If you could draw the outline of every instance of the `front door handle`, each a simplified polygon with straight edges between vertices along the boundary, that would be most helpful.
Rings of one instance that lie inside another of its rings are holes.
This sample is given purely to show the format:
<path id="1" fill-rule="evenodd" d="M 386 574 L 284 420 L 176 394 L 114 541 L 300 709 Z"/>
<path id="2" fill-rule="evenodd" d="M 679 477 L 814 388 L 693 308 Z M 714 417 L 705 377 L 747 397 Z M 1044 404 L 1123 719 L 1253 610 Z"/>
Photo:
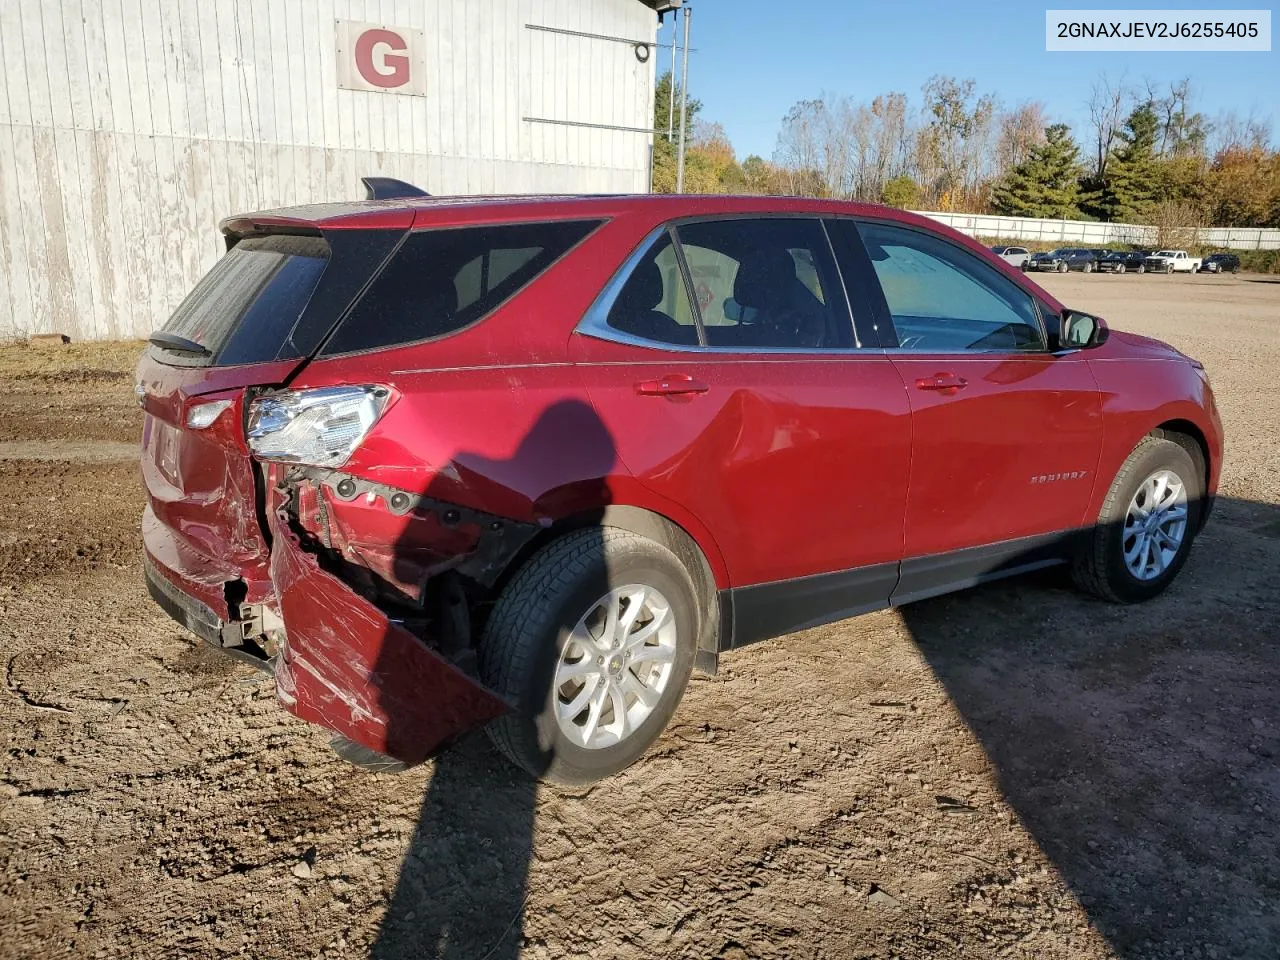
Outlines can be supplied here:
<path id="1" fill-rule="evenodd" d="M 699 381 L 688 375 L 676 374 L 639 382 L 635 384 L 636 393 L 643 396 L 685 396 L 706 393 L 709 389 L 708 385 Z"/>
<path id="2" fill-rule="evenodd" d="M 945 395 L 953 395 L 968 386 L 968 381 L 964 378 L 948 372 L 934 374 L 933 376 L 920 378 L 916 381 L 916 389 L 939 392 Z"/>

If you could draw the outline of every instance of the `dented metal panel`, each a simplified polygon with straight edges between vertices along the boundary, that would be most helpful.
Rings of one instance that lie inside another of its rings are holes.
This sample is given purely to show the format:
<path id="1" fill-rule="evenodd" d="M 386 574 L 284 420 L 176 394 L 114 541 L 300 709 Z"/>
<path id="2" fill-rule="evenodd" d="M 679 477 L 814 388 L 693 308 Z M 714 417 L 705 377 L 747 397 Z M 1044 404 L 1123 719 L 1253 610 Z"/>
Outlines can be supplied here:
<path id="1" fill-rule="evenodd" d="M 286 634 L 276 665 L 277 696 L 282 704 L 298 717 L 322 725 L 368 748 L 409 763 L 422 761 L 458 735 L 506 712 L 506 704 L 337 578 L 321 568 L 316 556 L 303 550 L 299 537 L 274 517 L 271 570 Z"/>

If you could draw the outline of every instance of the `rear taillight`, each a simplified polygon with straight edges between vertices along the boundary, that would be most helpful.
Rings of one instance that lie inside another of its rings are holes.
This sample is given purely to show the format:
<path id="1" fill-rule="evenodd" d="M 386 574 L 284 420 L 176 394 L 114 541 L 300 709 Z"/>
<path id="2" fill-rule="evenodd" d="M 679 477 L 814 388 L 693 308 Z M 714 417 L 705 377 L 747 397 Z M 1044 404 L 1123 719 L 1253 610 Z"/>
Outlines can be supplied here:
<path id="1" fill-rule="evenodd" d="M 188 409 L 186 420 L 186 427 L 194 429 L 205 429 L 215 422 L 222 412 L 231 407 L 234 401 L 227 399 L 196 404 Z"/>
<path id="2" fill-rule="evenodd" d="M 391 396 L 390 388 L 379 385 L 327 387 L 277 393 L 258 397 L 250 405 L 246 432 L 250 450 L 259 457 L 267 460 L 327 467 L 339 467 L 350 457 L 385 410 Z"/>

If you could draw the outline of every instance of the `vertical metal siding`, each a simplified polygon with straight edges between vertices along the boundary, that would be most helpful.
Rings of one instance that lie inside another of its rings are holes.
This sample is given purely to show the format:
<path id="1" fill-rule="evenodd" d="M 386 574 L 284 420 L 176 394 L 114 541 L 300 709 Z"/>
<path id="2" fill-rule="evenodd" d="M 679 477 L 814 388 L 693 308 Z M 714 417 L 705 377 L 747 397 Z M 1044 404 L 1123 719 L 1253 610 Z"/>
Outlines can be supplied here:
<path id="1" fill-rule="evenodd" d="M 141 336 L 156 328 L 223 250 L 216 222 L 233 211 L 358 197 L 360 175 L 383 174 L 415 182 L 434 193 L 635 192 L 647 190 L 650 138 L 641 134 L 525 122 L 525 117 L 642 127 L 650 126 L 655 57 L 642 65 L 625 44 L 528 30 L 526 23 L 654 42 L 657 18 L 635 0 L 0 0 L 0 337 L 59 331 L 80 339 Z M 426 40 L 427 97 L 337 89 L 334 22 L 340 18 L 423 30 Z"/>

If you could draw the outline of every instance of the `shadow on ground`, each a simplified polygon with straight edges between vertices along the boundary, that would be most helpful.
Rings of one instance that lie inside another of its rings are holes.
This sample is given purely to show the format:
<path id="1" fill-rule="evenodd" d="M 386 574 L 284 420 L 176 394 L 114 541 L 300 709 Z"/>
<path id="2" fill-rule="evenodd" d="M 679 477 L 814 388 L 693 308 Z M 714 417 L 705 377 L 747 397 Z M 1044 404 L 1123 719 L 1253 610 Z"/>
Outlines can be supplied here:
<path id="1" fill-rule="evenodd" d="M 1081 598 L 1057 571 L 904 607 L 902 614 L 923 654 L 986 752 L 1004 795 L 1119 957 L 1275 958 L 1280 955 L 1280 691 L 1280 508 L 1222 498 L 1180 577 L 1165 595 L 1139 607 L 1118 607 Z"/>

